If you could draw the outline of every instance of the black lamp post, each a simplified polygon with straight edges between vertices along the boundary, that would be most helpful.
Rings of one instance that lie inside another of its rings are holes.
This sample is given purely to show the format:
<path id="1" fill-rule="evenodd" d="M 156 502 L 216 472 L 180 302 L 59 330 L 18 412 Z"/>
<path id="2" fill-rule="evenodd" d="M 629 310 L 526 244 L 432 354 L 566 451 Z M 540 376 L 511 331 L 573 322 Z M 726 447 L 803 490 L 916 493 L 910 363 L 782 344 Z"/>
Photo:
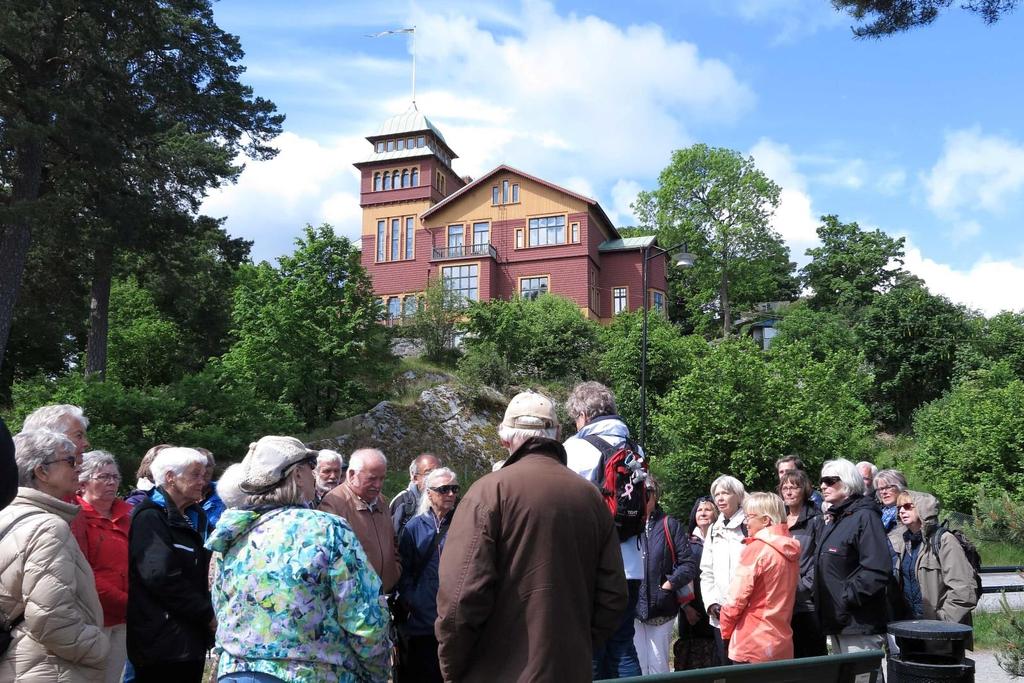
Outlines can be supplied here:
<path id="1" fill-rule="evenodd" d="M 647 431 L 647 417 L 646 394 L 648 344 L 648 317 L 649 311 L 648 276 L 648 263 L 652 258 L 673 253 L 676 265 L 682 267 L 689 267 L 693 265 L 695 256 L 687 251 L 685 241 L 667 249 L 651 244 L 644 248 L 642 266 L 643 307 L 642 330 L 640 401 L 641 400 L 640 446 L 644 448 Z M 652 249 L 658 251 L 651 253 Z"/>

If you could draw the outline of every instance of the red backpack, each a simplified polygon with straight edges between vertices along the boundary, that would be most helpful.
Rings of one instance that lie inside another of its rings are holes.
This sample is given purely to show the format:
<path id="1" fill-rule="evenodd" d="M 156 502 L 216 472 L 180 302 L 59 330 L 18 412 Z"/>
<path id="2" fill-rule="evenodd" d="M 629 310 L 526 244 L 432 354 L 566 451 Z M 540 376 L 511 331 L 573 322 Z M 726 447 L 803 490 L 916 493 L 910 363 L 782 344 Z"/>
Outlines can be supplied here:
<path id="1" fill-rule="evenodd" d="M 646 486 L 648 467 L 647 463 L 636 444 L 627 438 L 618 445 L 612 445 L 597 434 L 580 437 L 598 449 L 601 454 L 600 464 L 595 471 L 595 481 L 615 522 L 620 542 L 641 534 L 644 528 L 648 496 Z"/>

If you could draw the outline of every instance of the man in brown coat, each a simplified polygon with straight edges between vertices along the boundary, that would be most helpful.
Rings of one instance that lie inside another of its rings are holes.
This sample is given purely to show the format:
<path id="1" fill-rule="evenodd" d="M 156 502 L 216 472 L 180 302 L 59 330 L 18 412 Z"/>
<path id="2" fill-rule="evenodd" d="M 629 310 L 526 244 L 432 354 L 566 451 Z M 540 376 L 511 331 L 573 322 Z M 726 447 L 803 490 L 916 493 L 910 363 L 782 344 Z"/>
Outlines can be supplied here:
<path id="1" fill-rule="evenodd" d="M 439 643 L 439 660 L 445 680 L 461 683 L 518 681 L 570 683 L 592 679 L 592 650 L 617 628 L 626 605 L 627 589 L 615 525 L 596 488 L 566 467 L 566 451 L 557 440 L 559 430 L 553 402 L 538 393 L 525 392 L 513 398 L 498 432 L 510 455 L 503 468 L 475 482 L 457 508 L 441 558 L 436 633 Z"/>
<path id="2" fill-rule="evenodd" d="M 401 571 L 398 550 L 387 501 L 380 493 L 386 475 L 387 461 L 382 452 L 376 449 L 358 449 L 350 457 L 345 482 L 328 492 L 321 501 L 319 509 L 345 518 L 353 530 L 374 569 L 380 576 L 385 593 L 390 593 L 398 581 Z"/>

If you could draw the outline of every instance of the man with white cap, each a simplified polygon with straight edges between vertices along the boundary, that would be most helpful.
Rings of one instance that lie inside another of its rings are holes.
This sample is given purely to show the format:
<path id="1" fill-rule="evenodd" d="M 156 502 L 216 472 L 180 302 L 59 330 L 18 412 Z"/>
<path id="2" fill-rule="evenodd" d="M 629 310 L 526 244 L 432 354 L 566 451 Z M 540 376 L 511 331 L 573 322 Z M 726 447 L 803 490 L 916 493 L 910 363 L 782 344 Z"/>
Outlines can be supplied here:
<path id="1" fill-rule="evenodd" d="M 456 510 L 440 564 L 437 634 L 443 679 L 471 683 L 475 681 L 590 681 L 592 651 L 617 628 L 626 605 L 627 589 L 615 526 L 596 488 L 566 467 L 566 452 L 557 439 L 560 427 L 552 401 L 539 393 L 522 392 L 509 403 L 498 434 L 509 456 L 502 468 L 474 482 Z"/>

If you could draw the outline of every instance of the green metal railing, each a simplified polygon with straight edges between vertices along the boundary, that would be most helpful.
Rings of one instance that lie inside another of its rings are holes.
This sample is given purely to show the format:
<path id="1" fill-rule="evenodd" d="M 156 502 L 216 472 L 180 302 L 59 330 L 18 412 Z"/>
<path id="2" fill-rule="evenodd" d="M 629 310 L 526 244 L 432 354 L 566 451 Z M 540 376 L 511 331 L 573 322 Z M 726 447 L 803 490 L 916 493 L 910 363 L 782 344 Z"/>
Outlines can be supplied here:
<path id="1" fill-rule="evenodd" d="M 801 683 L 807 681 L 818 683 L 853 683 L 858 674 L 871 674 L 872 683 L 877 679 L 874 675 L 880 668 L 884 654 L 880 649 L 847 654 L 778 661 L 756 664 L 726 666 L 637 677 L 619 678 L 617 683 L 647 683 L 689 681 L 738 683 L 745 682 L 768 683 Z"/>

